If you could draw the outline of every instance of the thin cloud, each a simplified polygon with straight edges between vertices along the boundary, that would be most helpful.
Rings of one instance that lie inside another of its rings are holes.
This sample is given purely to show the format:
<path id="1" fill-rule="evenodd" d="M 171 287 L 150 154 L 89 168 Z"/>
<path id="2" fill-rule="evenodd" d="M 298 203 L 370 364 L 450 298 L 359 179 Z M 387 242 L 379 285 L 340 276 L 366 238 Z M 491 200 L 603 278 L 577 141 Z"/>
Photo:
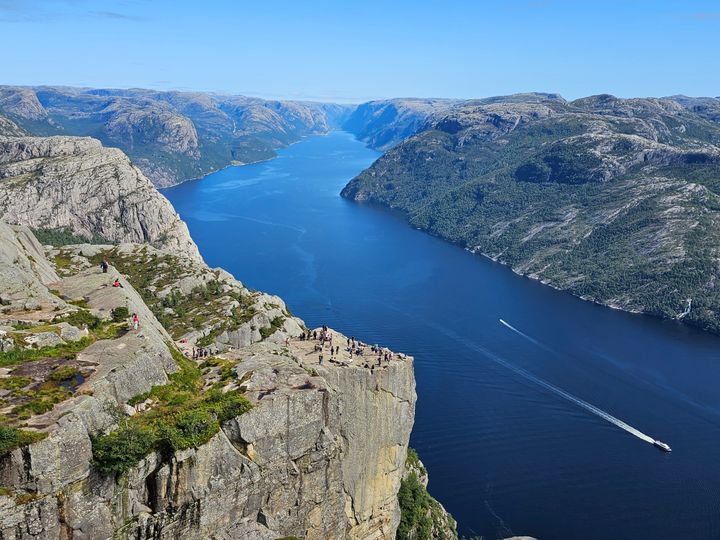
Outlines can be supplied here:
<path id="1" fill-rule="evenodd" d="M 147 20 L 143 17 L 139 16 L 108 11 L 95 11 L 90 14 L 98 18 L 103 18 L 117 20 L 133 21 L 137 22 Z"/>
<path id="2" fill-rule="evenodd" d="M 114 10 L 98 10 L 92 8 L 106 7 L 108 3 L 101 0 L 0 0 L 0 21 L 9 22 L 40 22 L 62 18 L 79 17 L 98 18 L 132 22 L 142 21 L 146 19 L 135 14 Z M 122 2 L 120 5 L 137 4 L 142 2 Z"/>

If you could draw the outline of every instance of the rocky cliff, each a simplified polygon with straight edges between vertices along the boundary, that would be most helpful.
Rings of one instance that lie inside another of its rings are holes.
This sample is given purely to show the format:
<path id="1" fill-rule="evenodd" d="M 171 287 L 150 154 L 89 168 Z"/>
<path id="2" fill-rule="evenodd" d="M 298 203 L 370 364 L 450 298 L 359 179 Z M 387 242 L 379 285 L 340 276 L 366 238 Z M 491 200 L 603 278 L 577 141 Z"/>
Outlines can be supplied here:
<path id="1" fill-rule="evenodd" d="M 400 518 L 397 499 L 414 415 L 415 391 L 411 357 L 392 353 L 389 362 L 370 353 L 352 358 L 345 352 L 330 355 L 327 342 L 298 339 L 306 331 L 302 321 L 291 316 L 281 299 L 249 290 L 224 271 L 209 268 L 195 258 L 141 244 L 67 246 L 43 249 L 27 228 L 0 224 L 0 389 L 3 399 L 0 438 L 0 537 L 6 539 L 73 538 L 223 538 L 274 539 L 289 535 L 311 539 L 393 539 Z M 334 344 L 344 344 L 345 337 L 329 330 Z M 97 265 L 103 259 L 111 264 L 106 274 Z M 139 314 L 139 329 L 127 317 Z M 117 276 L 123 287 L 111 286 Z"/>
<path id="2" fill-rule="evenodd" d="M 192 178 L 196 178 L 228 165 L 252 162 L 273 157 L 276 150 L 309 135 L 325 133 L 342 122 L 351 109 L 347 106 L 306 102 L 276 101 L 245 97 L 196 92 L 163 92 L 139 89 L 124 90 L 57 87 L 22 87 L 2 86 L 0 90 L 0 112 L 33 135 L 61 135 L 92 136 L 99 139 L 104 145 L 119 148 L 129 155 L 146 176 L 157 186 L 168 186 Z"/>
<path id="3" fill-rule="evenodd" d="M 459 103 L 431 120 L 419 133 L 391 149 L 343 190 L 344 197 L 381 204 L 403 211 L 413 225 L 511 266 L 515 271 L 593 301 L 621 309 L 676 319 L 720 333 L 720 294 L 716 286 L 720 253 L 716 247 L 720 233 L 720 125 L 717 120 L 720 100 L 709 98 L 621 99 L 603 94 L 568 102 L 555 94 L 525 94 Z"/>
<path id="4" fill-rule="evenodd" d="M 96 139 L 72 137 L 0 137 L 0 219 L 12 224 L 26 225 L 35 229 L 68 230 L 78 235 L 107 242 L 146 242 L 158 247 L 184 253 L 198 259 L 199 253 L 184 224 L 170 204 L 120 150 L 104 147 Z"/>

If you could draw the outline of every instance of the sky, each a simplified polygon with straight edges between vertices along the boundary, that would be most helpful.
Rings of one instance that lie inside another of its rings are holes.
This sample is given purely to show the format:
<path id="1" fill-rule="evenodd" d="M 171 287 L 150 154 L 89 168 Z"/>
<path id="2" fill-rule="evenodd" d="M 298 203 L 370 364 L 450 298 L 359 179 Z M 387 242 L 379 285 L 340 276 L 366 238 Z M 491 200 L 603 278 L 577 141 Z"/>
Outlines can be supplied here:
<path id="1" fill-rule="evenodd" d="M 0 45 L 4 52 L 0 67 L 0 84 L 27 85 L 58 85 L 211 91 L 274 98 L 353 102 L 393 97 L 428 97 L 471 98 L 531 91 L 556 92 L 569 99 L 605 92 L 624 97 L 673 95 L 720 96 L 720 0 L 685 1 L 641 0 L 528 0 L 464 1 L 384 0 L 287 1 L 273 0 L 0 0 Z"/>

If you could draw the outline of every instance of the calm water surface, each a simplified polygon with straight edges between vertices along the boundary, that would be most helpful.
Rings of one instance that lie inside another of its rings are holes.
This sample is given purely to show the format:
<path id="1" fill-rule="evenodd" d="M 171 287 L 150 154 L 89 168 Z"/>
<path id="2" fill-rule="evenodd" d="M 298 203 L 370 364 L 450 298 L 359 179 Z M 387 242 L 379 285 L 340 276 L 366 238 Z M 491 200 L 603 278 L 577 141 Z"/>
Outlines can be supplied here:
<path id="1" fill-rule="evenodd" d="M 208 264 L 228 269 L 249 286 L 280 295 L 311 326 L 327 323 L 345 333 L 414 355 L 419 400 L 412 442 L 430 471 L 430 491 L 454 514 L 464 535 L 482 535 L 488 539 L 529 533 L 542 539 L 720 539 L 720 339 L 670 323 L 598 307 L 517 276 L 508 269 L 415 230 L 388 213 L 340 199 L 338 193 L 347 182 L 379 156 L 348 134 L 340 132 L 309 139 L 281 151 L 277 160 L 229 169 L 164 191 L 184 219 Z M 540 383 L 538 378 L 609 413 L 641 431 L 669 443 L 674 451 L 668 455 Z M 526 336 L 499 323 L 500 317 Z"/>

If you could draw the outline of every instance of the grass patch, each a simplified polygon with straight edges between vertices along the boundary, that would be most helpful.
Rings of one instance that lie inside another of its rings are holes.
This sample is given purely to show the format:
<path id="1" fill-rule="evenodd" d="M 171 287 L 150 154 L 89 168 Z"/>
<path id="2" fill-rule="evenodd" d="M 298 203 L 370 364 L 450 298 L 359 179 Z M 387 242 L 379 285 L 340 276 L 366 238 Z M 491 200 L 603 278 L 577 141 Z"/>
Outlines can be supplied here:
<path id="1" fill-rule="evenodd" d="M 81 351 L 92 343 L 94 339 L 88 336 L 74 342 L 53 346 L 45 347 L 38 349 L 22 349 L 18 348 L 5 352 L 0 352 L 0 367 L 4 367 L 14 365 L 25 362 L 48 358 L 60 358 L 73 359 Z"/>
<path id="2" fill-rule="evenodd" d="M 47 434 L 19 429 L 5 426 L 0 426 L 0 457 L 15 449 L 41 440 L 47 436 Z"/>
<path id="3" fill-rule="evenodd" d="M 251 409 L 252 405 L 244 396 L 234 391 L 224 393 L 217 388 L 203 392 L 204 381 L 199 367 L 169 344 L 170 350 L 179 368 L 177 372 L 170 375 L 168 384 L 154 387 L 148 392 L 132 398 L 128 403 L 137 404 L 151 398 L 155 403 L 153 407 L 123 420 L 119 428 L 108 434 L 93 438 L 93 454 L 95 467 L 106 473 L 113 474 L 125 473 L 147 455 L 157 450 L 167 459 L 176 451 L 200 446 L 210 440 L 220 429 L 220 424 Z"/>

